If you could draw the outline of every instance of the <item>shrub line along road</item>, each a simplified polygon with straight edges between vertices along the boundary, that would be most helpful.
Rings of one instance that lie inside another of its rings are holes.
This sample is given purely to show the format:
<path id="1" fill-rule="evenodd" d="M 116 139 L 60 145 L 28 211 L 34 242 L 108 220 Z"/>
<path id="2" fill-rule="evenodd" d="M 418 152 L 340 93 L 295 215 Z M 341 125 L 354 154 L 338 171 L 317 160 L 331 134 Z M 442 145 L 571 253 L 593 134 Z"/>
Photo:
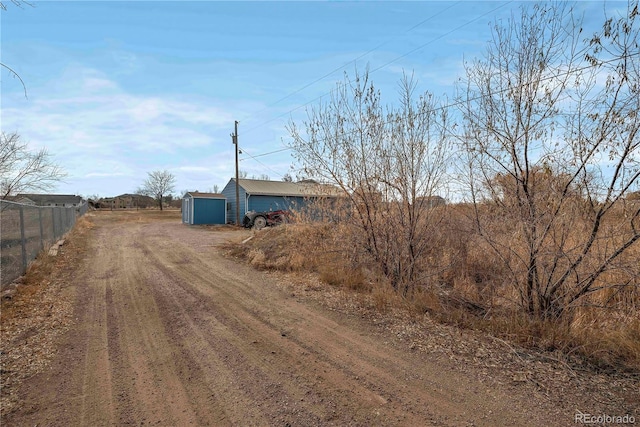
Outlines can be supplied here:
<path id="1" fill-rule="evenodd" d="M 562 421 L 553 415 L 548 402 L 541 404 L 508 388 L 491 387 L 475 379 L 475 374 L 451 363 L 429 359 L 429 355 L 384 342 L 391 339 L 358 317 L 340 314 L 301 300 L 277 287 L 270 275 L 222 257 L 216 245 L 231 236 L 243 238 L 247 232 L 217 232 L 181 225 L 178 219 L 146 221 L 134 213 L 100 213 L 91 216 L 95 225 L 87 253 L 77 255 L 78 263 L 68 285 L 75 290 L 75 325 L 65 336 L 51 367 L 23 384 L 20 408 L 4 417 L 5 425 L 73 426 L 128 425 L 302 426 L 329 425 L 486 426 L 573 425 L 572 412 Z"/>

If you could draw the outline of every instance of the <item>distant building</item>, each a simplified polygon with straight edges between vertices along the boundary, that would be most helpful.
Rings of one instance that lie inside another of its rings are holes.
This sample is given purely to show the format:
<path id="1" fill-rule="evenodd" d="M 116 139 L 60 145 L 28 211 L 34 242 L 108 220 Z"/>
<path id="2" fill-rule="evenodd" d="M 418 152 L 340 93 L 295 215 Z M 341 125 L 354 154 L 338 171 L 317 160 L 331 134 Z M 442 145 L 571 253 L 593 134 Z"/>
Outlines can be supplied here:
<path id="1" fill-rule="evenodd" d="M 146 208 L 154 206 L 156 203 L 152 197 L 140 194 L 130 194 L 126 193 L 115 197 L 116 205 L 122 208 Z"/>
<path id="2" fill-rule="evenodd" d="M 106 197 L 98 200 L 90 201 L 90 205 L 94 208 L 99 209 L 128 209 L 147 208 L 155 206 L 156 202 L 153 198 L 145 195 L 137 194 L 130 194 L 126 193 L 115 197 Z"/>
<path id="3" fill-rule="evenodd" d="M 20 203 L 29 204 L 37 206 L 56 207 L 78 207 L 85 203 L 81 196 L 71 195 L 43 194 L 27 194 L 21 193 L 16 196 L 16 201 L 19 201 Z"/>
<path id="4" fill-rule="evenodd" d="M 426 208 L 433 208 L 446 205 L 446 199 L 440 196 L 434 196 L 416 197 L 416 203 L 419 207 Z"/>

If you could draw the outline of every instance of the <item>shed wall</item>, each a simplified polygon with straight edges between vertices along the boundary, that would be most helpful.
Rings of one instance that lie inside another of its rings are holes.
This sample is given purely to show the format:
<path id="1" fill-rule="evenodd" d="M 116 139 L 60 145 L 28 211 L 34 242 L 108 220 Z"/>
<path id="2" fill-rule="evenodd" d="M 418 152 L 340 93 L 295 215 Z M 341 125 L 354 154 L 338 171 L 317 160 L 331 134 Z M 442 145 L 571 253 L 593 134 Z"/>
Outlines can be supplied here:
<path id="1" fill-rule="evenodd" d="M 231 179 L 220 193 L 224 195 L 227 201 L 227 221 L 231 223 L 235 223 L 236 219 L 236 205 L 235 184 L 235 180 Z M 240 212 L 239 219 L 241 225 L 242 221 L 246 212 L 246 192 L 241 185 L 239 188 Z"/>
<path id="2" fill-rule="evenodd" d="M 294 209 L 299 208 L 304 205 L 305 201 L 303 197 L 268 196 L 265 195 L 250 195 L 248 199 L 248 204 L 249 210 L 262 211 L 269 211 Z"/>

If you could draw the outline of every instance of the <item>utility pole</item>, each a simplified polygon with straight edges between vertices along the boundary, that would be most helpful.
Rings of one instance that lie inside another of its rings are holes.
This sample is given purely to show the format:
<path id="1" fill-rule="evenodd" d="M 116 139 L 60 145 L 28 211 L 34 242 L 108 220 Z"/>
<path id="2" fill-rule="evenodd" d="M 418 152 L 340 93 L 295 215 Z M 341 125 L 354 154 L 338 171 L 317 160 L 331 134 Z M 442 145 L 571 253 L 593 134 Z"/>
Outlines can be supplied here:
<path id="1" fill-rule="evenodd" d="M 235 209 L 236 215 L 236 225 L 240 226 L 240 215 L 239 192 L 239 180 L 238 157 L 238 121 L 235 121 L 234 135 L 232 133 L 232 141 L 235 146 L 235 189 L 236 211 Z"/>

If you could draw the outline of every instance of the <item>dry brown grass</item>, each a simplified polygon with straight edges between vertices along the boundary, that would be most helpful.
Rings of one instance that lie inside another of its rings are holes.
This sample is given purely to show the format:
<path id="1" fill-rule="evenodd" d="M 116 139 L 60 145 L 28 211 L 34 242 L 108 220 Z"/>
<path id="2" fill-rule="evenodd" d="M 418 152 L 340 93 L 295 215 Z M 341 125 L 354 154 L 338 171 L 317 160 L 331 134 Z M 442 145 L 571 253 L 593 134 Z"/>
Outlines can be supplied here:
<path id="1" fill-rule="evenodd" d="M 444 292 L 440 292 L 440 301 L 446 309 L 433 312 L 440 321 L 486 332 L 522 345 L 549 351 L 558 351 L 572 357 L 576 356 L 599 368 L 640 370 L 640 264 L 640 246 L 638 242 L 612 264 L 611 270 L 604 273 L 595 284 L 596 290 L 571 304 L 564 317 L 558 320 L 541 320 L 522 313 L 518 292 L 518 284 L 505 266 L 510 265 L 517 274 L 516 261 L 508 258 L 517 256 L 519 240 L 518 232 L 499 217 L 494 219 L 491 239 L 511 249 L 502 253 L 507 257 L 499 261 L 494 251 L 473 231 L 468 208 L 452 205 L 447 222 L 440 230 L 451 237 L 443 241 L 443 252 L 452 251 L 455 246 L 448 243 L 457 241 L 458 258 L 453 262 L 454 268 L 446 271 Z M 608 253 L 630 233 L 618 214 L 606 219 L 602 226 L 605 230 L 604 237 L 598 241 L 595 253 L 581 266 L 578 274 L 586 275 L 595 270 Z M 579 242 L 585 239 L 580 234 L 589 231 L 584 218 L 573 218 L 572 222 L 576 227 L 571 229 L 568 241 Z M 520 276 L 524 277 L 526 270 L 520 270 Z"/>
<path id="2" fill-rule="evenodd" d="M 151 222 L 159 220 L 170 219 L 180 221 L 181 219 L 181 214 L 180 210 L 174 209 L 166 209 L 162 211 L 158 209 L 142 209 L 138 210 L 134 209 L 108 210 L 104 210 L 95 211 L 94 215 L 98 217 L 103 217 L 117 220 L 123 222 Z"/>
<path id="3" fill-rule="evenodd" d="M 3 324 L 14 317 L 24 315 L 23 311 L 35 303 L 39 295 L 51 282 L 51 278 L 61 274 L 68 266 L 64 257 L 53 257 L 48 255 L 47 251 L 43 251 L 30 265 L 11 299 L 4 299 L 1 304 L 0 317 Z M 72 231 L 65 236 L 66 241 L 65 245 L 71 244 L 77 247 L 82 252 L 86 249 L 88 242 L 88 236 L 94 226 L 89 215 L 80 218 L 76 223 Z"/>
<path id="4" fill-rule="evenodd" d="M 20 402 L 17 390 L 20 383 L 46 368 L 54 356 L 57 339 L 69 329 L 74 321 L 73 312 L 74 289 L 67 286 L 69 275 L 75 271 L 79 261 L 86 251 L 93 225 L 89 214 L 77 221 L 73 229 L 65 237 L 65 244 L 59 251 L 57 256 L 51 256 L 46 252 L 42 253 L 30 266 L 20 285 L 10 299 L 3 299 L 0 309 L 0 340 L 2 347 L 0 354 L 0 364 L 2 368 L 2 386 L 0 394 L 0 411 L 7 414 Z"/>
<path id="5" fill-rule="evenodd" d="M 353 267 L 336 262 L 332 262 L 330 263 L 324 263 L 318 266 L 319 278 L 323 281 L 333 286 L 340 287 L 344 287 L 354 291 L 366 292 L 370 292 L 372 288 L 372 284 L 368 281 L 365 273 L 362 267 L 357 266 Z"/>
<path id="6" fill-rule="evenodd" d="M 359 249 L 359 236 L 346 226 L 329 223 L 298 223 L 262 230 L 248 243 L 227 247 L 232 255 L 244 258 L 257 268 L 285 271 L 306 271 L 314 273 L 323 281 L 346 291 L 366 295 L 374 307 L 381 312 L 392 310 L 404 310 L 411 315 L 429 315 L 440 322 L 481 331 L 523 346 L 561 354 L 599 368 L 631 370 L 640 370 L 640 290 L 638 285 L 640 245 L 635 245 L 619 262 L 626 267 L 603 275 L 600 284 L 606 287 L 581 300 L 581 305 L 571 309 L 571 316 L 559 321 L 544 321 L 529 317 L 520 311 L 517 289 L 503 263 L 496 262 L 495 255 L 483 239 L 474 233 L 469 206 L 450 206 L 446 218 L 431 236 L 433 245 L 425 255 L 421 270 L 421 280 L 405 296 L 394 292 L 387 279 L 377 271 L 367 254 Z M 496 219 L 495 238 L 507 243 L 518 237 Z M 608 286 L 634 277 L 636 281 L 625 287 Z M 635 258 L 636 271 L 628 271 Z"/>

